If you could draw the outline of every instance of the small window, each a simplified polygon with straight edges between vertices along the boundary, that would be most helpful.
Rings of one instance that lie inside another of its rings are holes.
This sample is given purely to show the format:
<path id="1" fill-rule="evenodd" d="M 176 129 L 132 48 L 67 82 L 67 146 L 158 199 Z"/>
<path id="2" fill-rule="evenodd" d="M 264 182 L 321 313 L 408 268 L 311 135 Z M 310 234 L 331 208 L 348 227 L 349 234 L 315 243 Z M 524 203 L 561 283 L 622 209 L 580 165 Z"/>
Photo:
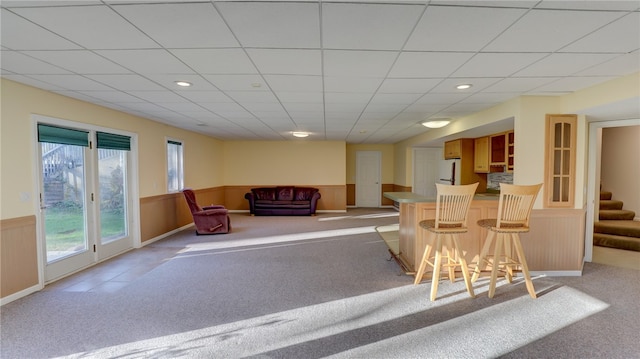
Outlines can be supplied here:
<path id="1" fill-rule="evenodd" d="M 167 140 L 167 174 L 168 192 L 175 192 L 179 191 L 183 188 L 184 184 L 183 159 L 183 149 L 182 142 L 173 140 Z"/>

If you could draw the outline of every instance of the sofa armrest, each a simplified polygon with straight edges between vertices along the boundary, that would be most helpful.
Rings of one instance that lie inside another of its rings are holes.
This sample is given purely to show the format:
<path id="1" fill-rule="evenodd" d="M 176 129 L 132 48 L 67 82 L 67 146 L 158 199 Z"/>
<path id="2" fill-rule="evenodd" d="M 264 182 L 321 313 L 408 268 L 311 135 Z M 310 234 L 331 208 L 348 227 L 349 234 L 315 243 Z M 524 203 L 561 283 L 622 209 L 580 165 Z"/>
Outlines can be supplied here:
<path id="1" fill-rule="evenodd" d="M 249 204 L 250 214 L 254 214 L 255 204 L 255 197 L 253 192 L 249 192 L 245 194 L 244 198 L 248 200 Z"/>
<path id="2" fill-rule="evenodd" d="M 203 210 L 214 209 L 224 209 L 226 208 L 222 205 L 212 205 L 208 206 L 202 207 Z"/>
<path id="3" fill-rule="evenodd" d="M 226 215 L 228 214 L 228 210 L 224 208 L 217 208 L 213 209 L 208 209 L 193 213 L 193 216 L 211 216 L 222 215 Z"/>
<path id="4" fill-rule="evenodd" d="M 317 205 L 317 201 L 321 198 L 321 196 L 320 192 L 315 192 L 310 201 L 310 212 L 311 214 L 315 214 Z"/>

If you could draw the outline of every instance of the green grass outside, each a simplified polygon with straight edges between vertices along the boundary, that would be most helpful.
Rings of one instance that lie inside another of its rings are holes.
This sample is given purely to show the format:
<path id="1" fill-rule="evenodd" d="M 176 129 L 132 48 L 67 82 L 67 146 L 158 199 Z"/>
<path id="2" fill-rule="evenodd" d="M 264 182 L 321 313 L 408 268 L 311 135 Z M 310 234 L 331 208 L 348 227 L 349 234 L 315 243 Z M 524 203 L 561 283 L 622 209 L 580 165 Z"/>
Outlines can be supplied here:
<path id="1" fill-rule="evenodd" d="M 71 250 L 84 243 L 84 222 L 82 210 L 79 208 L 48 208 L 45 217 L 45 226 L 47 247 L 47 251 L 64 251 Z M 123 214 L 110 211 L 103 211 L 101 214 L 101 235 L 103 239 L 111 237 L 122 236 L 125 231 L 125 224 Z"/>

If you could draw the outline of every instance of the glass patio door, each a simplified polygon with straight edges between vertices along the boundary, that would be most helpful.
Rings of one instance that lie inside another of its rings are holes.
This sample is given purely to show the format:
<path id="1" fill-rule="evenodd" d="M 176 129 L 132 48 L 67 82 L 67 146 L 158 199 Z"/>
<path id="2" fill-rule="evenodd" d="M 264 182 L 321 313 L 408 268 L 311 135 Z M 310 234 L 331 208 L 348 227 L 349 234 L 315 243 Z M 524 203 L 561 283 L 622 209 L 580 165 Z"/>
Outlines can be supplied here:
<path id="1" fill-rule="evenodd" d="M 94 254 L 91 249 L 89 221 L 90 215 L 87 204 L 87 168 L 86 163 L 89 141 L 89 132 L 38 124 L 38 139 L 40 147 L 41 189 L 40 201 L 41 215 L 46 255 L 45 281 L 49 281 L 81 268 L 85 267 L 94 262 Z"/>
<path id="2" fill-rule="evenodd" d="M 45 283 L 88 266 L 98 261 L 115 255 L 133 246 L 129 228 L 129 195 L 127 175 L 129 150 L 129 137 L 101 132 L 60 127 L 46 124 L 38 124 L 38 135 L 41 175 L 40 215 L 46 260 L 45 267 Z"/>

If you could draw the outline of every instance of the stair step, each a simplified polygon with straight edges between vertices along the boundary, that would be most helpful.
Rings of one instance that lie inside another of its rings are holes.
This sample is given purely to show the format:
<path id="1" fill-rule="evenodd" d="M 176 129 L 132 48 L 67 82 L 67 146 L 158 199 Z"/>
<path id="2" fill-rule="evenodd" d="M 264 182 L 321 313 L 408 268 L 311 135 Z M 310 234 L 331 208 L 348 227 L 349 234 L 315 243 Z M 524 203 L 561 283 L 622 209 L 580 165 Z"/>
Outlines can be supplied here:
<path id="1" fill-rule="evenodd" d="M 600 200 L 611 200 L 612 198 L 612 192 L 606 191 L 601 191 L 600 194 Z"/>
<path id="2" fill-rule="evenodd" d="M 599 221 L 594 223 L 594 233 L 606 234 L 610 234 L 620 236 L 635 237 L 640 239 L 640 221 L 616 220 L 605 220 L 603 221 Z"/>
<path id="3" fill-rule="evenodd" d="M 610 234 L 594 233 L 593 238 L 593 244 L 597 246 L 636 251 L 640 252 L 640 238 L 614 235 Z"/>
<path id="4" fill-rule="evenodd" d="M 600 209 L 609 210 L 621 210 L 623 207 L 623 203 L 622 201 L 614 200 L 600 200 L 599 203 Z"/>
<path id="5" fill-rule="evenodd" d="M 627 210 L 599 210 L 599 220 L 634 220 L 635 216 L 635 212 Z"/>

